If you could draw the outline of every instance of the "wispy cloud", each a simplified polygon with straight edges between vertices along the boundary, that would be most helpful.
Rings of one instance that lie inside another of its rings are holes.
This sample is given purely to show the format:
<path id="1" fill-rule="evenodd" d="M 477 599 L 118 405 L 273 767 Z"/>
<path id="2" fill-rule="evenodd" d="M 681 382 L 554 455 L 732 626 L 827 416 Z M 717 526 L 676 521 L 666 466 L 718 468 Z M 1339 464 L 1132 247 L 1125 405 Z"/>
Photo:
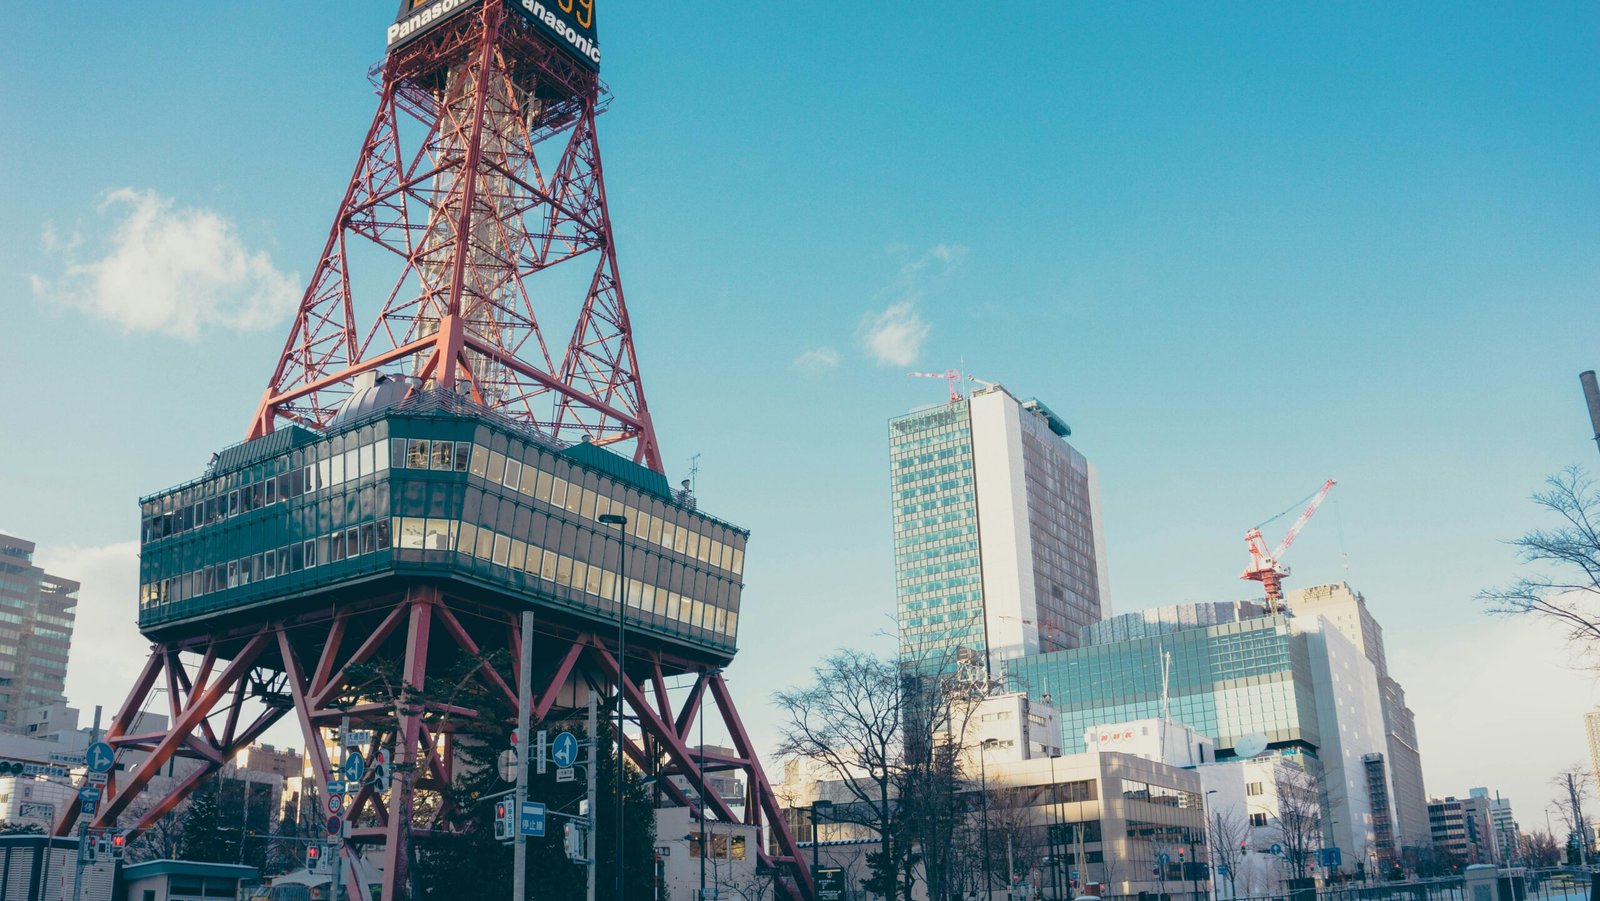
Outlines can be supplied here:
<path id="1" fill-rule="evenodd" d="M 34 562 L 54 575 L 81 582 L 65 691 L 72 705 L 88 711 L 97 703 L 115 711 L 133 684 L 149 653 L 150 643 L 137 630 L 139 554 L 138 543 L 131 541 L 102 546 L 80 547 L 39 547 Z"/>
<path id="2" fill-rule="evenodd" d="M 919 308 L 929 286 L 945 278 L 961 264 L 969 250 L 960 244 L 942 243 L 933 246 L 921 254 L 904 260 L 894 280 L 879 293 L 879 299 L 888 302 L 882 309 L 865 313 L 858 326 L 856 336 L 858 345 L 881 366 L 905 366 L 916 362 L 932 329 Z"/>
<path id="3" fill-rule="evenodd" d="M 820 346 L 807 349 L 794 358 L 792 365 L 799 371 L 809 374 L 819 374 L 836 368 L 840 360 L 839 352 L 830 346 Z"/>
<path id="4" fill-rule="evenodd" d="M 209 327 L 248 332 L 278 323 L 295 308 L 300 294 L 298 278 L 276 269 L 267 253 L 247 248 L 231 221 L 210 210 L 178 206 L 174 200 L 152 191 L 123 188 L 109 192 L 98 207 L 97 236 L 75 232 L 65 236 L 48 226 L 42 235 L 46 252 L 60 260 L 61 270 L 53 276 L 32 275 L 32 290 L 41 299 L 77 308 L 122 327 L 126 331 L 170 334 L 193 342 Z"/>

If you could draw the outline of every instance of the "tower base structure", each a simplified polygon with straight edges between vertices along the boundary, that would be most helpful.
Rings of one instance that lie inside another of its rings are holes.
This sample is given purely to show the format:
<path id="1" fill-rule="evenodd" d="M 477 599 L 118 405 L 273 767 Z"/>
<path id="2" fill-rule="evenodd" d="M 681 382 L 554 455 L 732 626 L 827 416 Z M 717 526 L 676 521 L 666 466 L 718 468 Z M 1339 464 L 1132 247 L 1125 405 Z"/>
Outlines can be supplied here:
<path id="1" fill-rule="evenodd" d="M 760 862 L 789 899 L 813 898 L 810 877 L 721 673 L 733 657 L 745 532 L 706 514 L 643 466 L 589 444 L 560 448 L 515 424 L 434 396 L 344 423 L 325 434 L 289 430 L 221 452 L 204 478 L 145 500 L 140 627 L 153 642 L 151 655 L 104 738 L 130 768 L 112 771 L 90 826 L 141 831 L 169 812 L 237 753 L 288 716 L 298 725 L 322 799 L 342 780 L 333 733 L 363 734 L 363 757 L 390 761 L 385 781 L 348 786 L 348 802 L 329 839 L 341 843 L 340 878 L 353 895 L 380 881 L 383 901 L 412 898 L 413 843 L 445 841 L 465 830 L 492 827 L 450 807 L 462 760 L 461 745 L 486 718 L 514 719 L 521 668 L 528 665 L 534 723 L 557 719 L 595 694 L 624 710 L 623 748 L 632 766 L 655 779 L 665 802 L 690 807 L 694 816 L 761 828 Z M 720 717 L 732 754 L 692 749 L 690 737 L 707 716 Z M 748 797 L 732 805 L 707 783 L 714 773 L 741 773 Z M 140 713 L 163 706 L 171 721 L 164 730 L 139 732 Z M 70 835 L 83 813 L 76 800 L 55 823 L 55 835 Z M 521 661 L 521 613 L 533 611 L 532 656 Z M 626 631 L 626 665 L 617 659 L 619 621 Z"/>

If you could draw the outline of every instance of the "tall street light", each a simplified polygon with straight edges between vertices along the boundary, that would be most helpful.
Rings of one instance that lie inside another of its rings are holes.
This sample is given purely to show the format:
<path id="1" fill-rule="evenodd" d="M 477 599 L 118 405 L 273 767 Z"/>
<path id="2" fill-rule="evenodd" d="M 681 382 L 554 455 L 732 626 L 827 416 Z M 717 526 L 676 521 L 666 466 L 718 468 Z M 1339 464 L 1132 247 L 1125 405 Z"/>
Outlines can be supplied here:
<path id="1" fill-rule="evenodd" d="M 616 815 L 615 838 L 616 899 L 625 899 L 624 878 L 625 869 L 624 812 L 625 759 L 624 744 L 624 687 L 626 680 L 625 664 L 626 642 L 625 633 L 626 595 L 626 528 L 628 520 L 624 515 L 607 513 L 597 517 L 601 523 L 618 527 L 619 557 L 618 573 L 617 662 L 619 672 L 616 720 Z M 702 855 L 707 850 L 702 846 Z"/>
<path id="2" fill-rule="evenodd" d="M 1210 866 L 1210 874 L 1211 889 L 1214 897 L 1217 885 L 1215 861 L 1214 861 L 1217 837 L 1212 834 L 1209 809 L 1209 796 L 1219 793 L 1217 789 L 1206 790 L 1202 796 L 1202 822 L 1203 850 L 1207 850 L 1207 859 Z M 1194 881 L 1196 901 L 1200 898 L 1198 884 L 1198 869 L 1200 862 L 1191 845 L 1191 855 L 1194 859 L 1191 864 L 1197 868 Z"/>
<path id="3" fill-rule="evenodd" d="M 992 898 L 991 848 L 989 834 L 989 810 L 986 780 L 986 751 L 989 747 L 998 743 L 997 739 L 990 738 L 982 741 L 980 745 L 980 778 L 982 809 L 982 827 L 984 894 L 985 899 Z"/>
<path id="4" fill-rule="evenodd" d="M 1050 777 L 1051 809 L 1053 825 L 1049 832 L 1050 837 L 1049 846 L 1052 864 L 1051 871 L 1051 888 L 1058 899 L 1062 893 L 1061 852 L 1057 846 L 1066 844 L 1058 841 L 1061 837 L 1060 797 L 1054 762 L 1062 755 L 1058 752 L 1053 752 L 1049 755 L 1050 763 Z"/>
<path id="5" fill-rule="evenodd" d="M 813 832 L 813 883 L 816 879 L 816 874 L 820 869 L 820 859 L 819 855 L 820 841 L 819 816 L 825 811 L 830 813 L 835 804 L 830 800 L 819 799 L 812 802 L 811 809 L 811 816 Z"/>

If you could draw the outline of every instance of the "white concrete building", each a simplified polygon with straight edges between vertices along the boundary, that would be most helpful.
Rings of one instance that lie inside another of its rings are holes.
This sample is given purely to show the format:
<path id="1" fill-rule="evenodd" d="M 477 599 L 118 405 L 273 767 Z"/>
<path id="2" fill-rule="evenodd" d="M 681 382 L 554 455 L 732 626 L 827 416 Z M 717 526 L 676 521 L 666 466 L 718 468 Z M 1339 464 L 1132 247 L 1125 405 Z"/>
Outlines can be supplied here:
<path id="1" fill-rule="evenodd" d="M 1173 720 L 1156 718 L 1095 726 L 1085 730 L 1084 740 L 1089 752 L 1120 752 L 1177 767 L 1195 767 L 1216 761 L 1215 740 L 1185 724 Z"/>

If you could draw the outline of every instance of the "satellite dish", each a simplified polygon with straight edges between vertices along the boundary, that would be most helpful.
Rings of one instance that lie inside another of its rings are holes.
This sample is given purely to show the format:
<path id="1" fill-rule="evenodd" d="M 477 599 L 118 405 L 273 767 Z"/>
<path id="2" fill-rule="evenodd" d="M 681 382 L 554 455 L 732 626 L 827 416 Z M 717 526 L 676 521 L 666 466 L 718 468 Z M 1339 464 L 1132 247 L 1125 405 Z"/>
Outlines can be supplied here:
<path id="1" fill-rule="evenodd" d="M 1268 741 L 1266 735 L 1258 732 L 1245 735 L 1236 741 L 1234 748 L 1235 756 L 1241 759 L 1248 759 L 1258 756 L 1267 749 Z"/>

